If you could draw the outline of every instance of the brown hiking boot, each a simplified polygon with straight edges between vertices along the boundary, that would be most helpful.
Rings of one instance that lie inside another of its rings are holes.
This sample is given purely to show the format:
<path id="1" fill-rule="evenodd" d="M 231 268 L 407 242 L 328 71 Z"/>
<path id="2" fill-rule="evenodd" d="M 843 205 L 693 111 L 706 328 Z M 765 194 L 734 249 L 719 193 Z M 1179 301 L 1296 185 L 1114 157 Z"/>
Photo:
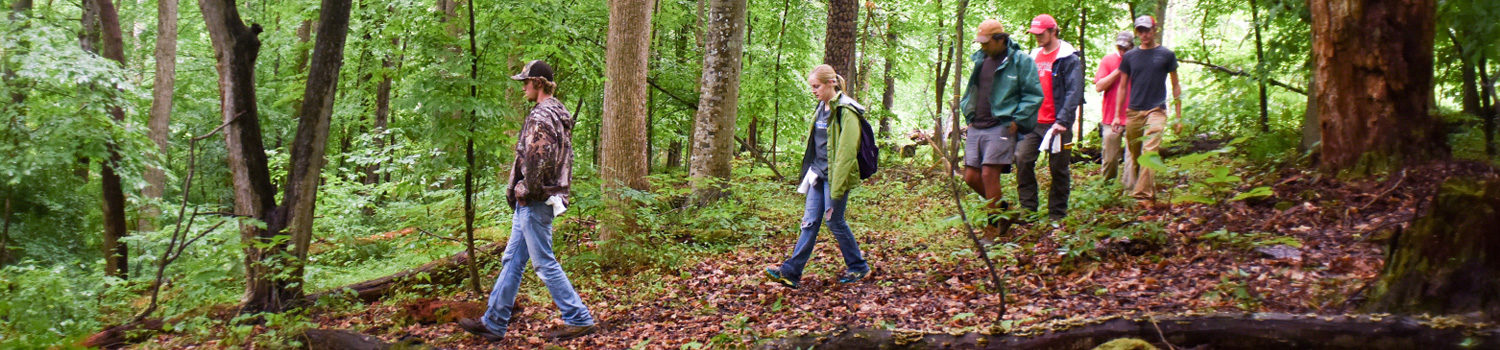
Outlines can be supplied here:
<path id="1" fill-rule="evenodd" d="M 576 338 L 594 333 L 597 329 L 597 325 L 578 326 L 568 325 L 564 325 L 554 329 L 554 331 L 548 333 L 547 337 L 559 341 L 567 340 Z"/>
<path id="2" fill-rule="evenodd" d="M 458 326 L 466 331 L 475 335 L 489 342 L 497 342 L 503 339 L 503 334 L 497 333 L 488 329 L 481 320 L 473 318 L 464 318 L 457 321 Z"/>

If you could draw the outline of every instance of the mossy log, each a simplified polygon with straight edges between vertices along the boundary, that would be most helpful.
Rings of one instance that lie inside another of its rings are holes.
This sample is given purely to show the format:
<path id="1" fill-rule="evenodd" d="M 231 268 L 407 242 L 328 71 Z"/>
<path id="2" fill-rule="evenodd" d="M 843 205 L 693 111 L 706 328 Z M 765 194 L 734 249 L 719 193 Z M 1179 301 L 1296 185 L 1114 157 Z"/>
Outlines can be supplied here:
<path id="1" fill-rule="evenodd" d="M 1468 314 L 1493 321 L 1500 320 L 1500 179 L 1455 178 L 1445 181 L 1435 195 L 1428 214 L 1414 221 L 1409 229 L 1398 233 L 1394 239 L 1381 277 L 1372 288 L 1365 309 L 1397 313 Z"/>
<path id="2" fill-rule="evenodd" d="M 469 258 L 467 251 L 462 251 L 450 257 L 433 261 L 418 267 L 375 279 L 348 285 L 308 295 L 306 301 L 310 303 L 325 296 L 351 293 L 364 302 L 373 302 L 404 286 L 416 283 L 438 285 L 460 284 L 468 277 L 465 268 Z M 476 248 L 481 257 L 479 263 L 482 264 L 489 260 L 498 259 L 504 248 L 504 242 L 495 242 Z M 426 278 L 416 278 L 425 274 Z"/>
<path id="3" fill-rule="evenodd" d="M 311 329 L 305 331 L 298 337 L 301 344 L 302 349 L 313 350 L 403 350 L 434 349 L 414 339 L 405 339 L 392 343 L 388 343 L 379 338 L 347 330 Z"/>
<path id="4" fill-rule="evenodd" d="M 1245 349 L 1425 349 L 1493 348 L 1500 345 L 1500 328 L 1449 321 L 1385 316 L 1304 316 L 1281 314 L 1224 314 L 1220 315 L 1179 316 L 1156 318 L 1114 318 L 1071 324 L 1054 323 L 1015 333 L 1003 334 L 966 333 L 956 334 L 909 332 L 874 329 L 854 329 L 832 335 L 808 336 L 779 339 L 763 345 L 763 349 L 1069 349 L 1087 350 L 1119 338 L 1140 338 L 1162 348 L 1168 348 L 1167 343 L 1176 348 Z"/>

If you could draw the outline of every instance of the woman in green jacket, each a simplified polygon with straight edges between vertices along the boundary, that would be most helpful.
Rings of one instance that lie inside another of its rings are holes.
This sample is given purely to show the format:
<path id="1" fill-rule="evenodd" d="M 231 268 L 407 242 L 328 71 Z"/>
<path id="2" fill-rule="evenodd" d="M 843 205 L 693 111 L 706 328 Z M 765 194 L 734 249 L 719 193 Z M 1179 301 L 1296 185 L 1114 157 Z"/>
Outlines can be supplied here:
<path id="1" fill-rule="evenodd" d="M 838 245 L 847 268 L 839 279 L 840 284 L 856 282 L 868 275 L 870 269 L 845 219 L 849 191 L 860 183 L 857 157 L 861 131 L 859 118 L 865 111 L 864 107 L 843 93 L 844 80 L 828 65 L 819 65 L 809 75 L 808 84 L 818 102 L 802 163 L 806 201 L 800 236 L 792 251 L 792 256 L 779 266 L 765 269 L 765 274 L 772 280 L 792 288 L 797 288 L 805 266 L 811 256 L 821 222 L 826 222 Z"/>

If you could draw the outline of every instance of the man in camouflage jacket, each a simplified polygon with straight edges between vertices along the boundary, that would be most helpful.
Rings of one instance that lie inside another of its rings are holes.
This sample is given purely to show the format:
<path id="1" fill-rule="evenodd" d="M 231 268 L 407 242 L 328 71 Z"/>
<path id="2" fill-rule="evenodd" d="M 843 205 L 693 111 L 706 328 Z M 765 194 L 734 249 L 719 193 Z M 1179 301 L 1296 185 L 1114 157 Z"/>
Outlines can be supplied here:
<path id="1" fill-rule="evenodd" d="M 552 79 L 552 68 L 538 59 L 529 63 L 523 71 L 511 78 L 522 82 L 527 99 L 537 103 L 523 121 L 515 151 L 515 159 L 508 179 L 507 202 L 514 211 L 512 232 L 501 260 L 502 268 L 488 300 L 488 308 L 481 319 L 464 319 L 457 321 L 460 327 L 488 341 L 497 341 L 503 338 L 515 310 L 516 296 L 528 259 L 544 283 L 558 308 L 564 325 L 547 336 L 554 339 L 570 339 L 595 332 L 596 323 L 589 310 L 575 291 L 553 252 L 551 224 L 556 214 L 561 213 L 569 195 L 573 154 L 570 134 L 575 123 L 563 105 L 552 95 L 556 87 Z"/>

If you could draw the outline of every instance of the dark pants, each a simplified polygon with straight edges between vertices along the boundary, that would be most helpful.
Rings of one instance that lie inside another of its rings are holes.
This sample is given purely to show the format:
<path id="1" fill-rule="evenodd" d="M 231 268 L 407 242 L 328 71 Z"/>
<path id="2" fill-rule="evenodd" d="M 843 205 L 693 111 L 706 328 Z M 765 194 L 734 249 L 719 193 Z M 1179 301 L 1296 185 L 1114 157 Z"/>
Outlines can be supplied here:
<path id="1" fill-rule="evenodd" d="M 1017 151 L 1017 175 L 1019 200 L 1022 207 L 1035 212 L 1039 208 L 1038 195 L 1038 185 L 1035 172 L 1036 164 L 1040 155 L 1039 146 L 1047 131 L 1052 128 L 1054 124 L 1038 124 L 1031 132 L 1022 136 Z M 1060 219 L 1066 216 L 1071 183 L 1070 167 L 1070 150 L 1049 154 L 1049 166 L 1052 182 L 1049 191 L 1048 207 L 1050 218 Z M 1062 137 L 1062 144 L 1067 144 L 1071 137 L 1071 131 L 1057 135 Z"/>

